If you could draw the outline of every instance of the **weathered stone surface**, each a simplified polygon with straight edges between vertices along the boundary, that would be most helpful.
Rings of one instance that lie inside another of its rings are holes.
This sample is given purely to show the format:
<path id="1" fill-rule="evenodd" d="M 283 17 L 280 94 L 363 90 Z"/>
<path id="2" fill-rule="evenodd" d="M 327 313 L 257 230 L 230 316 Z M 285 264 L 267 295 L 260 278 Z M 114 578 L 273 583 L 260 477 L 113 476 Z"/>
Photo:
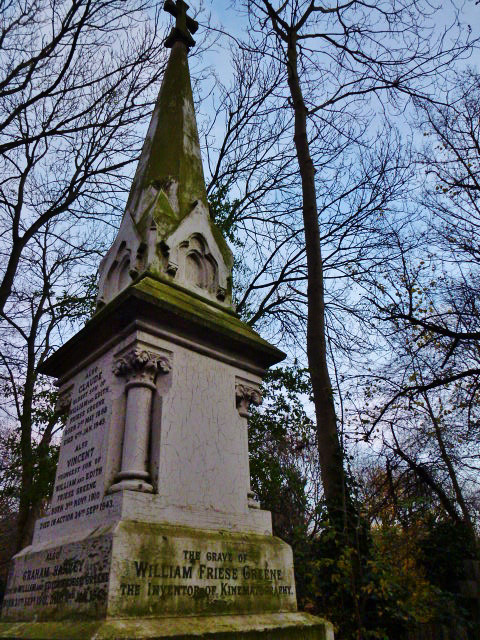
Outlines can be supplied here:
<path id="1" fill-rule="evenodd" d="M 176 42 L 173 47 L 139 161 L 122 222 L 115 241 L 100 265 L 99 274 L 99 306 L 107 304 L 142 273 L 159 275 L 227 308 L 231 307 L 231 274 L 233 259 L 231 251 L 209 214 L 188 64 L 187 49 L 181 42 Z"/>
<path id="2" fill-rule="evenodd" d="M 69 617 L 82 620 L 86 617 L 96 619 L 106 617 L 108 597 L 113 536 L 109 535 L 95 535 L 61 546 L 54 546 L 42 551 L 25 550 L 16 556 L 11 565 L 6 592 L 2 607 L 2 620 L 60 620 Z"/>
<path id="3" fill-rule="evenodd" d="M 260 377 L 244 369 L 241 362 L 236 366 L 220 360 L 222 354 L 173 343 L 144 328 L 117 337 L 117 343 L 104 344 L 103 353 L 97 351 L 95 361 L 89 355 L 66 371 L 61 379 L 60 394 L 70 393 L 70 412 L 62 440 L 53 497 L 48 515 L 36 522 L 33 546 L 113 523 L 122 518 L 186 525 L 203 529 L 222 529 L 263 534 L 271 533 L 270 513 L 256 509 L 250 497 L 250 484 L 246 411 L 260 382 Z M 146 490 L 153 494 L 148 500 L 139 493 Z M 241 388 L 250 390 L 244 398 L 239 397 Z"/>
<path id="4" fill-rule="evenodd" d="M 168 284 L 160 277 L 144 275 L 92 318 L 87 325 L 52 355 L 42 366 L 42 373 L 63 379 L 70 372 L 74 363 L 81 363 L 86 357 L 86 345 L 88 345 L 88 354 L 104 351 L 107 344 L 116 343 L 123 334 L 131 332 L 131 326 L 148 323 L 156 334 L 163 334 L 169 341 L 190 345 L 193 349 L 214 352 L 218 358 L 238 363 L 239 367 L 254 370 L 260 375 L 269 367 L 285 359 L 285 354 L 260 337 L 251 327 L 240 321 L 233 312 L 220 308 L 216 303 L 203 300 L 182 288 Z"/>
<path id="5" fill-rule="evenodd" d="M 222 532 L 209 532 L 185 528 L 122 522 L 116 527 L 108 608 L 108 614 L 113 617 L 134 616 L 185 615 L 296 611 L 296 601 L 292 554 L 289 546 L 274 536 L 245 535 Z"/>
<path id="6" fill-rule="evenodd" d="M 323 619 L 302 613 L 283 613 L 281 614 L 264 614 L 233 616 L 195 616 L 188 618 L 139 619 L 113 619 L 102 622 L 80 622 L 73 625 L 67 622 L 41 623 L 0 623 L 0 638 L 7 640 L 159 640 L 167 639 L 176 640 L 202 639 L 215 640 L 334 640 L 332 625 Z"/>
<path id="7" fill-rule="evenodd" d="M 107 435 L 116 416 L 113 409 L 116 400 L 122 394 L 120 390 L 112 384 L 113 376 L 109 366 L 109 355 L 107 354 L 95 362 L 87 365 L 75 376 L 62 385 L 60 397 L 68 388 L 71 398 L 68 420 L 63 433 L 54 491 L 49 509 L 49 516 L 36 521 L 35 542 L 55 537 L 60 537 L 71 530 L 88 527 L 87 521 L 96 514 L 106 516 L 115 512 L 114 504 L 105 494 L 108 449 L 105 445 Z"/>
<path id="8" fill-rule="evenodd" d="M 291 548 L 274 536 L 207 531 L 130 521 L 121 522 L 60 546 L 51 546 L 42 550 L 28 549 L 17 555 L 11 569 L 2 613 L 4 620 L 31 620 L 96 619 L 108 617 L 150 617 L 244 613 L 291 612 L 297 610 Z"/>
<path id="9" fill-rule="evenodd" d="M 62 619 L 81 624 L 86 620 L 129 618 L 149 619 L 177 617 L 180 626 L 169 622 L 170 635 L 161 636 L 166 627 L 158 622 L 151 627 L 151 637 L 189 637 L 181 632 L 184 616 L 219 615 L 223 620 L 235 614 L 295 612 L 296 602 L 291 548 L 271 535 L 271 518 L 251 498 L 248 461 L 247 416 L 249 404 L 260 402 L 260 378 L 247 361 L 233 359 L 227 352 L 157 331 L 153 324 L 136 324 L 70 364 L 60 379 L 60 396 L 70 412 L 62 441 L 51 512 L 37 522 L 33 545 L 17 555 L 12 566 L 2 617 L 3 621 L 38 621 L 32 626 L 0 626 L 0 634 L 18 628 L 25 637 L 62 637 Z M 111 493 L 124 463 L 129 397 L 136 399 L 131 409 L 133 434 L 145 429 L 149 430 L 136 463 L 144 463 L 145 481 L 151 484 L 153 493 L 124 489 Z M 95 627 L 95 633 L 115 634 L 95 637 L 137 637 L 117 635 L 126 624 L 118 622 Z M 238 637 L 237 632 L 199 625 L 199 634 L 214 637 Z M 247 629 L 243 637 L 282 637 L 279 632 Z M 297 637 L 323 638 L 323 627 L 310 627 Z M 130 396 L 131 390 L 148 389 L 148 408 L 144 396 Z M 132 625 L 127 633 L 141 633 L 142 625 Z M 292 626 L 284 637 L 296 637 Z"/>

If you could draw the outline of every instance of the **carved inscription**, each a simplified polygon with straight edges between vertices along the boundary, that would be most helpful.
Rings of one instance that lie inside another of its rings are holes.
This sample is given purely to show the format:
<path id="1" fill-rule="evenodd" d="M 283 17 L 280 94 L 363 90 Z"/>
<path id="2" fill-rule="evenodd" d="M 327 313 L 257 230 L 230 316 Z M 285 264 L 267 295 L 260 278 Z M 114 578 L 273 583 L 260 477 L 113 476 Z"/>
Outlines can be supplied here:
<path id="1" fill-rule="evenodd" d="M 249 545 L 245 550 L 237 543 L 227 545 L 220 544 L 220 549 L 190 546 L 187 539 L 182 541 L 164 538 L 166 548 L 158 547 L 158 557 L 146 557 L 142 554 L 126 559 L 122 573 L 116 580 L 117 588 L 116 600 L 119 614 L 133 606 L 135 610 L 159 614 L 202 613 L 269 611 L 283 611 L 296 610 L 296 598 L 292 565 L 267 544 Z"/>
<path id="2" fill-rule="evenodd" d="M 84 380 L 80 383 L 72 402 L 68 423 L 64 433 L 64 438 L 63 445 L 67 445 L 71 442 L 83 437 L 102 426 L 105 422 L 105 416 L 107 409 L 105 402 L 105 396 L 108 391 L 102 372 L 96 365 L 87 370 Z"/>
<path id="3" fill-rule="evenodd" d="M 16 559 L 9 578 L 2 610 L 3 619 L 13 615 L 16 619 L 28 619 L 34 607 L 36 616 L 53 611 L 61 604 L 63 609 L 90 612 L 95 615 L 106 607 L 108 588 L 111 548 L 111 538 L 103 537 L 87 543 L 78 543 L 52 549 L 42 553 L 30 554 L 27 559 L 20 558 Z"/>
<path id="4" fill-rule="evenodd" d="M 109 416 L 108 387 L 100 367 L 95 365 L 87 369 L 75 388 L 71 403 L 68 421 L 64 431 L 54 491 L 48 517 L 42 519 L 39 523 L 40 530 L 50 529 L 66 523 L 84 518 L 105 510 L 112 506 L 111 498 L 103 499 L 104 495 L 103 479 L 104 465 L 102 452 L 103 434 Z"/>
<path id="5" fill-rule="evenodd" d="M 147 590 L 147 596 L 155 596 L 163 598 L 179 595 L 198 598 L 235 596 L 233 597 L 268 595 L 293 595 L 293 588 L 291 584 L 284 584 L 286 578 L 285 571 L 279 568 L 266 568 L 253 565 L 249 562 L 247 553 L 213 552 L 203 553 L 199 551 L 183 550 L 184 561 L 195 559 L 193 565 L 152 564 L 146 561 L 134 560 L 136 578 L 145 582 L 123 583 L 119 586 L 123 595 L 139 595 L 142 587 Z M 172 581 L 166 584 L 157 583 L 156 579 Z M 209 581 L 209 584 L 197 585 L 196 581 Z"/>

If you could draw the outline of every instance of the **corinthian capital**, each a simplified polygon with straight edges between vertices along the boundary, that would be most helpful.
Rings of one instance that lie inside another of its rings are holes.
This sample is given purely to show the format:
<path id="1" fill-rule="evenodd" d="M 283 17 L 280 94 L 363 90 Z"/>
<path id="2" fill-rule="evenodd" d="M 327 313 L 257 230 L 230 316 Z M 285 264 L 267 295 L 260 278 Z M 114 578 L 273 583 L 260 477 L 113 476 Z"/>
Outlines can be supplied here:
<path id="1" fill-rule="evenodd" d="M 248 417 L 249 408 L 251 404 L 258 406 L 262 403 L 262 398 L 259 387 L 255 386 L 251 386 L 242 382 L 237 382 L 235 387 L 236 403 L 237 409 L 241 417 Z"/>
<path id="2" fill-rule="evenodd" d="M 168 356 L 156 354 L 143 349 L 135 348 L 116 360 L 113 366 L 113 371 L 116 376 L 125 377 L 128 382 L 133 381 L 153 383 L 157 374 L 166 374 L 170 372 L 171 368 L 171 362 Z"/>
<path id="3" fill-rule="evenodd" d="M 60 392 L 59 393 L 55 407 L 55 412 L 62 414 L 68 414 L 72 401 L 73 385 L 68 388 Z"/>

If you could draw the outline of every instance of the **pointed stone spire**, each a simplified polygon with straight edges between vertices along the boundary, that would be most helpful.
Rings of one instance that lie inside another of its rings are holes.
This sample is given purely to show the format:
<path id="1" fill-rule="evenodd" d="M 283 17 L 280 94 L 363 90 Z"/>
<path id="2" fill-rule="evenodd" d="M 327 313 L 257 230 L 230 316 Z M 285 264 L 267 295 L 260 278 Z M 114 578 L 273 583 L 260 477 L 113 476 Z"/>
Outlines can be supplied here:
<path id="1" fill-rule="evenodd" d="M 171 52 L 139 161 L 117 238 L 102 262 L 99 271 L 99 307 L 103 306 L 145 272 L 224 306 L 231 306 L 231 272 L 233 261 L 232 254 L 221 233 L 210 218 L 194 106 L 188 62 L 188 51 L 195 43 L 191 35 L 198 29 L 198 23 L 186 14 L 188 6 L 183 0 L 166 0 L 164 9 L 175 17 L 176 22 L 165 42 Z"/>
<path id="2" fill-rule="evenodd" d="M 198 133 L 195 115 L 188 61 L 188 49 L 195 44 L 190 31 L 196 32 L 198 24 L 186 15 L 188 5 L 182 0 L 177 0 L 176 5 L 172 0 L 165 2 L 165 10 L 176 16 L 176 24 L 164 44 L 172 49 L 155 108 L 141 154 L 126 209 L 137 221 L 142 214 L 142 202 L 143 198 L 152 185 L 164 187 L 173 180 L 177 183 L 176 196 L 178 203 L 178 217 L 183 218 L 191 209 L 194 202 L 200 199 L 207 207 L 207 200 Z"/>

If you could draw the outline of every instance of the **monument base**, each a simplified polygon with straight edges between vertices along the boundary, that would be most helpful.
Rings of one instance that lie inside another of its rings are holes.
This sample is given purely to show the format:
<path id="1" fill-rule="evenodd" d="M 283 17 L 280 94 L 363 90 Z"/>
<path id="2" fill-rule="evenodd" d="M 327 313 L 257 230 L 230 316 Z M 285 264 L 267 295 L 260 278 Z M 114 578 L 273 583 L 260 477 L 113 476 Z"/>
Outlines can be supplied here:
<path id="1" fill-rule="evenodd" d="M 210 640 L 333 640 L 334 636 L 331 623 L 305 613 L 278 613 L 274 614 L 202 616 L 175 618 L 125 619 L 113 619 L 91 622 L 44 622 L 0 623 L 0 638 L 11 640 L 158 640 L 164 639 L 183 640 L 204 638 Z"/>
<path id="2" fill-rule="evenodd" d="M 217 532 L 192 528 L 132 521 L 121 521 L 64 539 L 61 544 L 41 544 L 24 549 L 13 558 L 2 610 L 2 621 L 23 621 L 52 622 L 129 618 L 180 617 L 220 614 L 231 615 L 296 612 L 296 601 L 291 548 L 278 538 L 247 533 Z"/>
<path id="3" fill-rule="evenodd" d="M 123 520 L 50 543 L 38 543 L 21 551 L 13 559 L 3 606 L 0 637 L 12 640 L 75 640 L 194 639 L 334 640 L 331 623 L 310 615 L 297 612 L 292 555 L 289 545 L 273 536 L 234 532 L 205 530 L 164 524 Z"/>

